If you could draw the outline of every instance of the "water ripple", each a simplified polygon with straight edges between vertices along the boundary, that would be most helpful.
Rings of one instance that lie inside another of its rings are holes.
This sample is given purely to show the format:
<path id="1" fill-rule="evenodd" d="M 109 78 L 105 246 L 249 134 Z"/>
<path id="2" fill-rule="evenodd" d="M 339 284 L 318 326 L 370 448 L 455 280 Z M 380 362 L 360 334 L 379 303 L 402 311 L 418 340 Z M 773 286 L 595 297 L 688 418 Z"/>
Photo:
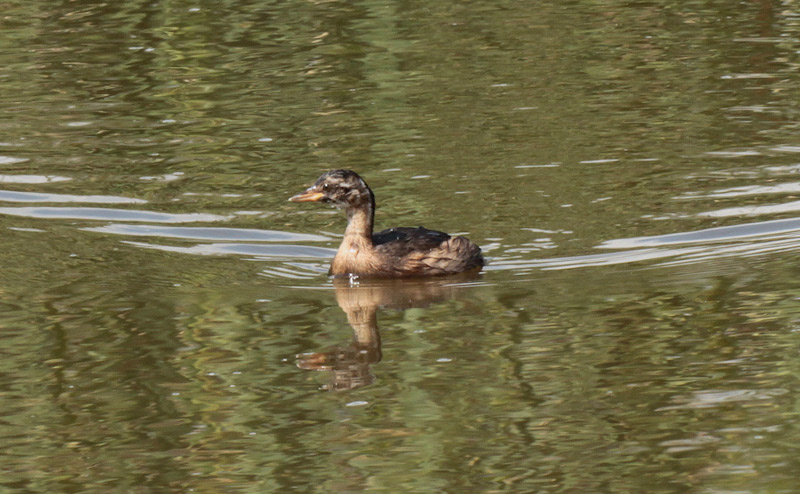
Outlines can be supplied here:
<path id="1" fill-rule="evenodd" d="M 602 243 L 598 248 L 613 249 L 620 249 L 661 246 L 690 243 L 724 241 L 730 241 L 767 235 L 774 236 L 792 232 L 800 232 L 800 218 L 792 218 L 790 219 L 776 220 L 713 228 L 689 232 L 684 232 L 654 236 L 647 236 L 610 240 Z"/>
<path id="2" fill-rule="evenodd" d="M 116 196 L 94 195 L 78 195 L 47 193 L 40 193 L 0 190 L 0 201 L 11 202 L 46 202 L 69 203 L 93 203 L 116 204 L 143 204 L 148 202 L 146 200 Z M 27 176 L 30 177 L 38 177 L 36 176 Z M 1 182 L 3 176 L 0 177 Z"/>
<path id="3" fill-rule="evenodd" d="M 691 192 L 675 197 L 675 199 L 726 198 L 767 194 L 776 194 L 795 193 L 800 192 L 800 182 L 787 183 L 768 186 L 758 186 L 758 185 L 734 187 L 718 190 L 705 194 L 698 192 Z"/>
<path id="4" fill-rule="evenodd" d="M 162 237 L 197 240 L 255 241 L 278 242 L 308 242 L 330 241 L 331 239 L 321 235 L 296 233 L 272 230 L 228 228 L 194 227 L 169 227 L 150 225 L 126 224 L 110 224 L 105 226 L 84 228 L 84 231 L 113 234 L 136 236 Z"/>
<path id="5" fill-rule="evenodd" d="M 775 397 L 788 393 L 788 390 L 781 388 L 776 388 L 768 389 L 747 389 L 725 390 L 710 390 L 696 391 L 692 395 L 684 396 L 676 396 L 671 400 L 676 404 L 657 409 L 657 411 L 662 411 L 686 408 L 710 408 L 733 402 L 745 402 L 769 400 Z"/>
<path id="6" fill-rule="evenodd" d="M 54 175 L 0 175 L 0 183 L 32 184 L 38 184 L 69 181 L 73 179 L 72 178 Z"/>
<path id="7" fill-rule="evenodd" d="M 579 256 L 538 259 L 499 257 L 492 260 L 486 271 L 535 269 L 550 270 L 560 270 L 661 260 L 659 266 L 671 266 L 706 262 L 710 260 L 735 257 L 749 257 L 781 252 L 800 251 L 800 217 L 790 219 L 776 220 L 662 235 L 609 240 L 598 245 L 598 249 L 626 249 L 621 251 Z"/>
<path id="8" fill-rule="evenodd" d="M 10 156 L 6 156 L 0 155 L 0 165 L 9 165 L 23 163 L 29 161 L 27 158 L 19 158 Z"/>
<path id="9" fill-rule="evenodd" d="M 758 206 L 746 206 L 734 207 L 711 211 L 701 212 L 696 215 L 700 217 L 719 218 L 730 217 L 753 216 L 758 216 L 778 214 L 791 212 L 800 211 L 800 201 L 794 201 L 786 203 L 778 204 L 773 204 Z"/>
<path id="10" fill-rule="evenodd" d="M 199 244 L 187 247 L 155 244 L 129 241 L 124 241 L 125 244 L 143 248 L 158 250 L 169 252 L 198 255 L 242 255 L 253 256 L 259 259 L 267 260 L 276 259 L 282 260 L 289 259 L 331 259 L 337 251 L 333 249 L 291 244 L 282 244 L 278 245 L 268 244 L 213 243 L 207 244 Z"/>
<path id="11" fill-rule="evenodd" d="M 170 223 L 208 222 L 229 220 L 232 216 L 225 216 L 199 213 L 179 214 L 146 211 L 105 208 L 70 208 L 48 207 L 6 207 L 0 209 L 0 214 L 32 218 L 57 219 L 106 220 L 140 222 Z"/>

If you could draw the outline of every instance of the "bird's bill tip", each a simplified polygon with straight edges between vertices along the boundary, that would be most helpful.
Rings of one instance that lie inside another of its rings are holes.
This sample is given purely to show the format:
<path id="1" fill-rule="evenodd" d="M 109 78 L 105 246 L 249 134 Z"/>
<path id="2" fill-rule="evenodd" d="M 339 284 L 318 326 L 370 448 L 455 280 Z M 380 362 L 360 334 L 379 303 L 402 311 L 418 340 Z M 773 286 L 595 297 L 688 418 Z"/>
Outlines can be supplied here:
<path id="1" fill-rule="evenodd" d="M 321 192 L 317 191 L 312 188 L 307 190 L 302 193 L 292 196 L 288 201 L 295 202 L 318 202 L 322 200 L 325 195 Z"/>

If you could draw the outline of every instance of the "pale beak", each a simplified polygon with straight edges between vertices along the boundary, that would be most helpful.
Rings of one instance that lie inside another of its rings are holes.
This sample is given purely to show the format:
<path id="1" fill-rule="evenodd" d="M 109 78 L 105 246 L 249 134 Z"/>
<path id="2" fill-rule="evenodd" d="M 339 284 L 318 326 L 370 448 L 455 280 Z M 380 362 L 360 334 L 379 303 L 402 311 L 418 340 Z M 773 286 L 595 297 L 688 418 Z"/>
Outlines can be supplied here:
<path id="1" fill-rule="evenodd" d="M 288 201 L 295 202 L 319 202 L 325 197 L 324 193 L 320 192 L 314 187 L 310 187 L 304 192 L 291 197 Z"/>

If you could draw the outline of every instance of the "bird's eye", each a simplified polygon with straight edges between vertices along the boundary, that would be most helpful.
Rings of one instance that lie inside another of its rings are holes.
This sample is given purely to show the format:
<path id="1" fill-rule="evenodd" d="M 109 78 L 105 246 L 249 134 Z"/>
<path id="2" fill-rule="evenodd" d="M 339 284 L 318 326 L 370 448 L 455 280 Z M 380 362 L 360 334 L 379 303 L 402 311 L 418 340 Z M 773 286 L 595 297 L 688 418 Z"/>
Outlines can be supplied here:
<path id="1" fill-rule="evenodd" d="M 324 183 L 322 186 L 323 191 L 324 190 L 328 190 L 329 189 L 329 185 L 328 183 Z"/>

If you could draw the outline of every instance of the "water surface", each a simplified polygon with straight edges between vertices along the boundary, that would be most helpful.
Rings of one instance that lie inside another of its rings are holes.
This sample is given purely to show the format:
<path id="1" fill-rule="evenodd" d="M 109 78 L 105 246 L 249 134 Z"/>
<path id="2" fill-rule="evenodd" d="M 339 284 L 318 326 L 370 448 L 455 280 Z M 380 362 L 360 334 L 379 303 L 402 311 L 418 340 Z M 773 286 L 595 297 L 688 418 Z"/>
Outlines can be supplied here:
<path id="1" fill-rule="evenodd" d="M 7 5 L 0 23 L 0 225 L 2 236 L 0 283 L 0 394 L 2 398 L 0 491 L 25 493 L 190 492 L 542 492 L 775 493 L 796 491 L 798 426 L 800 225 L 800 134 L 797 124 L 799 12 L 792 3 L 756 2 L 712 5 L 706 2 L 477 2 L 465 3 L 329 2 L 107 3 L 84 1 Z M 400 282 L 333 283 L 325 274 L 344 227 L 344 215 L 326 206 L 286 202 L 328 168 L 357 169 L 377 192 L 379 227 L 420 225 L 467 235 L 482 246 L 491 264 L 477 277 Z"/>

